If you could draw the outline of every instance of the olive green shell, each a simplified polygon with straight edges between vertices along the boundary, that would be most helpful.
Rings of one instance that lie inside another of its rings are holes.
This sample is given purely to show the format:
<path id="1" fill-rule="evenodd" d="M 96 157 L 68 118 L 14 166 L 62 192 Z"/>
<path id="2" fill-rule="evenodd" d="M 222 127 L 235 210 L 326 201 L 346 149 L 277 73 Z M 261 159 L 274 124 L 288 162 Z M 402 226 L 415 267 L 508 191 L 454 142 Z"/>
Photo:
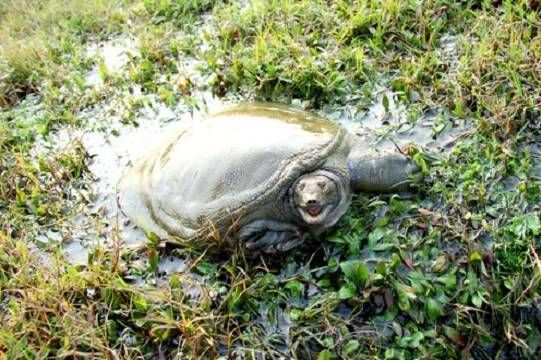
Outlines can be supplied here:
<path id="1" fill-rule="evenodd" d="M 310 113 L 278 105 L 250 104 L 226 108 L 182 129 L 167 143 L 138 161 L 125 171 L 119 183 L 119 201 L 122 209 L 137 225 L 162 237 L 176 236 L 186 239 L 194 236 L 211 235 L 222 236 L 250 221 L 261 218 L 282 221 L 295 222 L 296 213 L 291 207 L 288 194 L 290 187 L 300 175 L 319 169 L 343 142 L 346 132 L 339 125 Z"/>

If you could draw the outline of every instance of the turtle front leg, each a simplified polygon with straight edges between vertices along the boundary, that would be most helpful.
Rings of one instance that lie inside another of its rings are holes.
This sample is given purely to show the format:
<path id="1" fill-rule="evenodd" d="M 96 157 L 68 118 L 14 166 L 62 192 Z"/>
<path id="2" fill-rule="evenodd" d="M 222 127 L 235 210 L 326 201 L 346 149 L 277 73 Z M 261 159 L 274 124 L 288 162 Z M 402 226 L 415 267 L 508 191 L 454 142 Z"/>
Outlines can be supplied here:
<path id="1" fill-rule="evenodd" d="M 419 179 L 422 175 L 418 166 L 410 159 L 404 155 L 390 152 L 386 153 L 370 152 L 354 149 L 348 158 L 348 168 L 351 178 L 351 183 L 353 190 L 357 191 L 374 192 L 384 192 L 401 191 L 406 190 L 411 185 L 412 180 Z"/>
<path id="2" fill-rule="evenodd" d="M 292 224 L 288 223 L 271 220 L 256 220 L 241 228 L 238 234 L 239 239 L 244 242 L 247 249 L 261 251 L 267 253 L 284 252 L 302 243 L 306 239 L 306 234 L 298 227 Z"/>

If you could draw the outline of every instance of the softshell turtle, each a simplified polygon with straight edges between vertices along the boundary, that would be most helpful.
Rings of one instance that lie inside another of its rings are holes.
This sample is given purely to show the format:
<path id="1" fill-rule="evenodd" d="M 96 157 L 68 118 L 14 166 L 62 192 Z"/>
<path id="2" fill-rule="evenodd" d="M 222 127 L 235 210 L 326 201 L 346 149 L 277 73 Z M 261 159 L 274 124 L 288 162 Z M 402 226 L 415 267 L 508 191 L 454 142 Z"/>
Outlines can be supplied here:
<path id="1" fill-rule="evenodd" d="M 386 192 L 403 190 L 410 183 L 411 175 L 417 172 L 417 166 L 401 153 L 380 153 L 336 123 L 307 112 L 276 104 L 246 104 L 222 109 L 203 120 L 180 129 L 169 142 L 140 159 L 125 171 L 119 183 L 119 203 L 124 213 L 140 227 L 166 239 L 216 238 L 243 242 L 247 248 L 267 252 L 285 251 L 303 242 L 307 234 L 316 234 L 335 224 L 346 211 L 352 199 L 352 191 Z"/>

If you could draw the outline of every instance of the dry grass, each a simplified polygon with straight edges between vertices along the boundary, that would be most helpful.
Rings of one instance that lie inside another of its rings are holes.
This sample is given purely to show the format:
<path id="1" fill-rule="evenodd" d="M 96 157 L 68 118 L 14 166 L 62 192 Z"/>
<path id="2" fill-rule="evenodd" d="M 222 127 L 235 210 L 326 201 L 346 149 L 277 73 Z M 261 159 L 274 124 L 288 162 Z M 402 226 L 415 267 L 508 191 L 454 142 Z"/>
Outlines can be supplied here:
<path id="1" fill-rule="evenodd" d="M 0 6 L 0 78 L 3 82 L 0 86 L 0 105 L 14 104 L 20 98 L 29 93 L 36 92 L 44 77 L 48 75 L 57 74 L 62 69 L 61 65 L 69 60 L 61 56 L 62 53 L 73 53 L 77 52 L 76 46 L 90 34 L 105 36 L 118 29 L 120 24 L 125 20 L 122 10 L 123 0 L 112 1 L 96 0 L 49 0 L 37 2 L 33 0 L 4 0 Z"/>

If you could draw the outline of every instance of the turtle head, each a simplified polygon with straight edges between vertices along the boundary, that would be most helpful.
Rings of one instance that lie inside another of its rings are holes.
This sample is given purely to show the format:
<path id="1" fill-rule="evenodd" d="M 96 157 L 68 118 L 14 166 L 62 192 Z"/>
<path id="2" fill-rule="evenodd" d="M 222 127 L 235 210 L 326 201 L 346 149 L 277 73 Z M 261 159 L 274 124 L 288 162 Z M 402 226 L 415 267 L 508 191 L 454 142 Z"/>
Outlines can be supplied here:
<path id="1" fill-rule="evenodd" d="M 353 151 L 349 154 L 347 162 L 351 180 L 351 186 L 354 191 L 373 192 L 393 192 L 406 191 L 410 188 L 411 184 L 421 179 L 423 176 L 418 165 L 405 155 L 396 152 L 386 151 L 370 151 L 360 146 L 353 149 Z"/>
<path id="2" fill-rule="evenodd" d="M 339 190 L 336 183 L 327 176 L 316 174 L 307 174 L 300 177 L 294 186 L 294 191 L 293 198 L 295 207 L 306 224 L 311 225 L 321 225 L 329 222 L 329 218 L 340 203 L 340 199 Z"/>

